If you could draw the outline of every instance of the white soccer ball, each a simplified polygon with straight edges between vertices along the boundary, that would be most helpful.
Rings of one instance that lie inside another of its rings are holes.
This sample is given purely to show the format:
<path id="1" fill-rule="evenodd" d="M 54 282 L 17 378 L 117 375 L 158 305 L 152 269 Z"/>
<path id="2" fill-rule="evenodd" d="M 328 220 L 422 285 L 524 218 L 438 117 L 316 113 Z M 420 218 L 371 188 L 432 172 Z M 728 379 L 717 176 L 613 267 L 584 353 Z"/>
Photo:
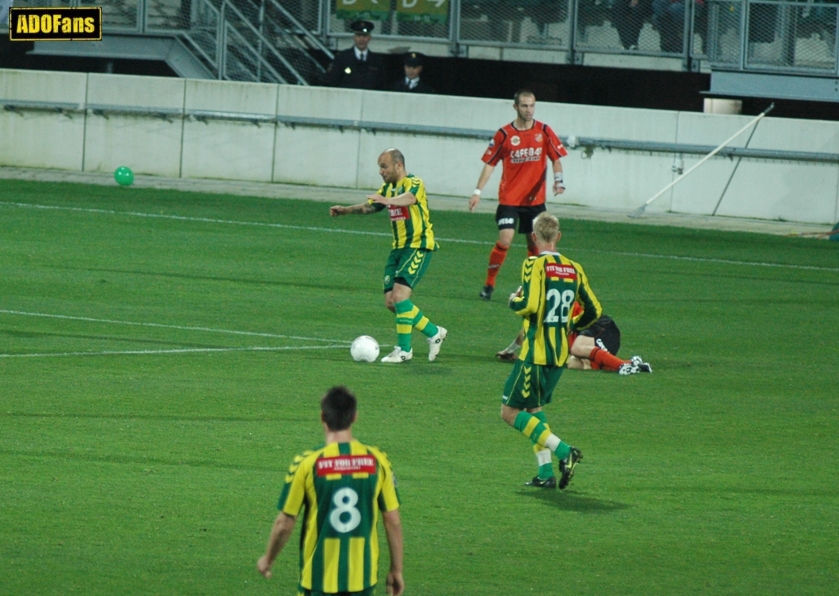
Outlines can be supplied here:
<path id="1" fill-rule="evenodd" d="M 376 361 L 380 351 L 378 342 L 373 337 L 366 335 L 362 335 L 355 339 L 351 346 L 351 354 L 353 359 L 358 362 L 372 362 Z"/>

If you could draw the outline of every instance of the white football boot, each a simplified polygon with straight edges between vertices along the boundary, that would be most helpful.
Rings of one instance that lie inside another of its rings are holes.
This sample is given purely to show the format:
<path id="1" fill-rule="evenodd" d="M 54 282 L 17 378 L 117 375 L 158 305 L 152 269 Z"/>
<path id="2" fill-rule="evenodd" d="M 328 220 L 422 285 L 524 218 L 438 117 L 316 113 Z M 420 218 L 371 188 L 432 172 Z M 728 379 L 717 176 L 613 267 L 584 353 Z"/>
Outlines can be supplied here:
<path id="1" fill-rule="evenodd" d="M 381 362 L 388 363 L 399 363 L 408 361 L 412 359 L 413 354 L 412 350 L 404 351 L 397 345 L 394 350 L 389 354 L 381 359 Z"/>
<path id="2" fill-rule="evenodd" d="M 427 339 L 429 346 L 428 360 L 432 362 L 435 360 L 440 351 L 442 343 L 447 338 L 447 331 L 443 326 L 438 326 L 438 333 Z"/>

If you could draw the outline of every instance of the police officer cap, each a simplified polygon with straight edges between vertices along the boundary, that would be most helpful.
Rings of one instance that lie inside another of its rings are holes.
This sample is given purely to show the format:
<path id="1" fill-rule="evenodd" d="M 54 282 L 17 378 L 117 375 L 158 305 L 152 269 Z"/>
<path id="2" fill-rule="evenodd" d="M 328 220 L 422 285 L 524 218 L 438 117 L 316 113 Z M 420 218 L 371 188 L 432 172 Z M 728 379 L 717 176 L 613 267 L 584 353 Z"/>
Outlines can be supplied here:
<path id="1" fill-rule="evenodd" d="M 409 52 L 404 55 L 403 61 L 404 65 L 414 67 L 423 65 L 424 54 L 417 52 Z"/>
<path id="2" fill-rule="evenodd" d="M 369 35 L 374 28 L 374 24 L 372 22 L 365 20 L 358 20 L 351 23 L 350 26 L 351 30 L 358 34 Z"/>

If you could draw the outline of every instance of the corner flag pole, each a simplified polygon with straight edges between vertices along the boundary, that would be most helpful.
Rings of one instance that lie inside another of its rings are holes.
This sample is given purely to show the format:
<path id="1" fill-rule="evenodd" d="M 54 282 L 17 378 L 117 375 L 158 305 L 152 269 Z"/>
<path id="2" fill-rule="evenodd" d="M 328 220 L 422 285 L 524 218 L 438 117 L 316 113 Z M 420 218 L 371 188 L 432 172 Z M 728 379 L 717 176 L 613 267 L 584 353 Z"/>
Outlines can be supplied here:
<path id="1" fill-rule="evenodd" d="M 654 201 L 676 184 L 681 181 L 706 161 L 715 155 L 736 138 L 752 126 L 758 122 L 771 111 L 774 109 L 774 102 L 769 107 L 739 130 L 733 135 L 717 147 L 688 170 L 672 181 L 644 203 L 641 207 L 629 214 L 629 217 L 636 218 L 641 216 L 648 205 Z"/>

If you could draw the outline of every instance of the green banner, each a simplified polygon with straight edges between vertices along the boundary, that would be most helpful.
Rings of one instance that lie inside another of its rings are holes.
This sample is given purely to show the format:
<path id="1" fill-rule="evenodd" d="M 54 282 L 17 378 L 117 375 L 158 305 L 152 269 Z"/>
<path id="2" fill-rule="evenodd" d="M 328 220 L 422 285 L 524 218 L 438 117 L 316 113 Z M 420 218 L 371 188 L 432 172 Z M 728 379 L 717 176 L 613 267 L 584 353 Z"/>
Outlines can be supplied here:
<path id="1" fill-rule="evenodd" d="M 382 21 L 388 19 L 390 12 L 390 0 L 337 0 L 336 14 L 336 18 L 349 20 L 366 19 L 376 21 Z"/>
<path id="2" fill-rule="evenodd" d="M 403 22 L 447 23 L 449 14 L 449 0 L 397 0 L 397 21 Z"/>

